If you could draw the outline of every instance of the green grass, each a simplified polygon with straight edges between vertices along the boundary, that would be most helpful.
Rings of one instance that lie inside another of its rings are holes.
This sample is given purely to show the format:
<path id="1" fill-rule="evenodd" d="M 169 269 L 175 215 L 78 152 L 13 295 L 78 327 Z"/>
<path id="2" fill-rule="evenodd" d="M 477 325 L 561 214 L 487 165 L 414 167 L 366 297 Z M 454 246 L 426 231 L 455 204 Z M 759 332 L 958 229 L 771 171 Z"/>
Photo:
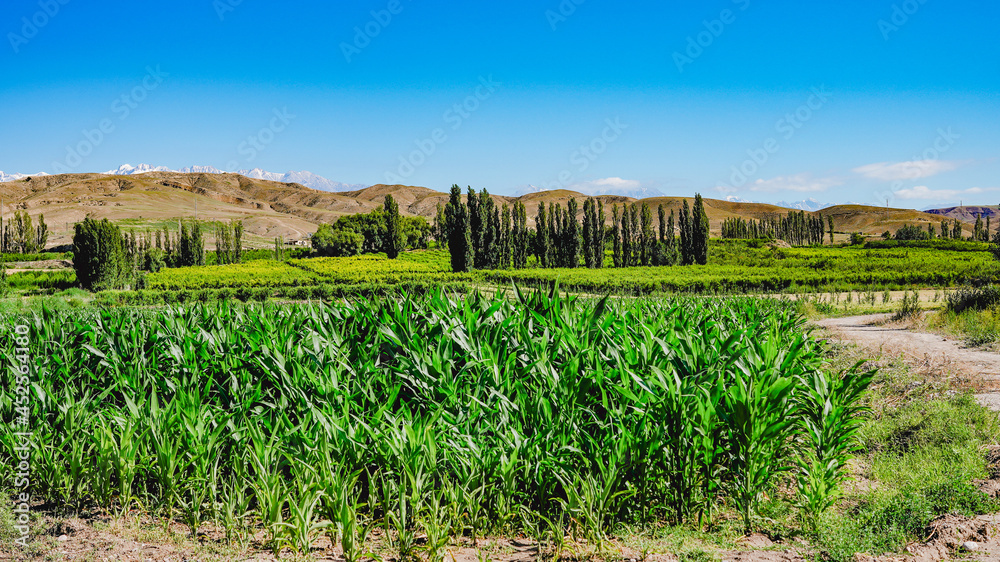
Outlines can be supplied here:
<path id="1" fill-rule="evenodd" d="M 991 284 L 983 287 L 963 287 L 948 296 L 944 310 L 928 318 L 927 325 L 930 329 L 946 333 L 962 339 L 971 347 L 993 346 L 1000 341 L 1000 289 Z"/>
<path id="2" fill-rule="evenodd" d="M 916 379 L 903 363 L 883 359 L 884 366 L 874 384 L 871 399 L 872 410 L 859 435 L 863 453 L 858 476 L 870 482 L 870 489 L 849 495 L 837 509 L 827 514 L 819 527 L 818 545 L 833 560 L 847 562 L 859 551 L 878 556 L 885 552 L 899 552 L 907 543 L 925 540 L 927 524 L 937 516 L 950 513 L 971 516 L 999 511 L 1000 504 L 972 486 L 972 479 L 987 477 L 984 447 L 1000 443 L 1000 422 L 997 415 L 976 403 L 972 396 L 948 390 L 947 386 Z M 838 353 L 837 362 L 848 362 L 857 356 L 858 351 L 844 350 Z"/>
<path id="3" fill-rule="evenodd" d="M 6 253 L 0 254 L 0 262 L 10 263 L 11 262 L 28 262 L 54 260 L 73 260 L 73 255 L 71 251 L 64 253 L 44 253 L 28 254 Z"/>

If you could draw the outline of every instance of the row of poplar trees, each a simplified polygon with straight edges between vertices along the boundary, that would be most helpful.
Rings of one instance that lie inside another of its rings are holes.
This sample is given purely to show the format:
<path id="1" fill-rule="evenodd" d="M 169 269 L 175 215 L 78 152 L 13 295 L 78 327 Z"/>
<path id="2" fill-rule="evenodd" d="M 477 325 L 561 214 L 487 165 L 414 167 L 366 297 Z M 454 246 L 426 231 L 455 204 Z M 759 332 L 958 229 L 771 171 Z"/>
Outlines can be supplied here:
<path id="1" fill-rule="evenodd" d="M 515 202 L 513 209 L 505 203 L 499 209 L 485 188 L 478 194 L 469 186 L 465 204 L 461 200 L 461 188 L 457 185 L 452 185 L 449 202 L 446 206 L 437 206 L 436 237 L 447 245 L 450 251 L 453 272 L 465 272 L 474 269 L 522 269 L 526 267 L 529 250 L 530 233 L 527 228 L 527 215 L 523 203 Z"/>
<path id="2" fill-rule="evenodd" d="M 535 255 L 537 266 L 573 268 L 583 265 L 589 268 L 603 268 L 608 237 L 613 241 L 613 264 L 617 267 L 707 263 L 709 224 L 701 195 L 696 196 L 693 209 L 684 201 L 680 219 L 680 241 L 676 238 L 675 216 L 672 210 L 668 220 L 664 207 L 659 205 L 659 236 L 654 232 L 651 208 L 645 203 L 613 207 L 611 228 L 607 226 L 604 205 L 599 199 L 588 198 L 583 203 L 582 223 L 578 218 L 579 208 L 576 199 L 570 199 L 565 208 L 558 204 L 538 204 L 534 232 L 528 229 L 525 205 L 518 200 L 511 209 L 505 202 L 499 210 L 486 189 L 477 194 L 471 187 L 463 204 L 461 187 L 453 184 L 448 205 L 438 205 L 434 234 L 450 251 L 453 271 L 462 272 L 478 269 L 526 268 L 529 254 Z"/>
<path id="3" fill-rule="evenodd" d="M 658 205 L 658 233 L 654 232 L 651 208 L 645 203 L 624 205 L 620 213 L 617 205 L 613 206 L 611 236 L 613 244 L 613 262 L 615 267 L 657 266 L 706 264 L 708 257 L 709 223 L 700 194 L 695 197 L 693 209 L 684 199 L 679 217 L 671 210 L 668 218 L 663 205 Z"/>
<path id="4" fill-rule="evenodd" d="M 832 245 L 835 230 L 832 216 L 827 215 L 825 219 L 823 215 L 808 215 L 803 211 L 791 211 L 785 216 L 775 216 L 758 220 L 734 217 L 725 220 L 722 225 L 722 239 L 778 239 L 783 240 L 791 245 L 822 245 L 827 231 Z"/>

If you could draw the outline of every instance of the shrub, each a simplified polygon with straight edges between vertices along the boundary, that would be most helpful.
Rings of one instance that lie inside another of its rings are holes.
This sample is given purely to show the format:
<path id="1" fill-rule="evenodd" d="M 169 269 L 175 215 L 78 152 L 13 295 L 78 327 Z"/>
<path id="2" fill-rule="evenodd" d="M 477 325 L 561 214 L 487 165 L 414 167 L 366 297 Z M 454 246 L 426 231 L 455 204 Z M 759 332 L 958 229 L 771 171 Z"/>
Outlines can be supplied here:
<path id="1" fill-rule="evenodd" d="M 1000 289 L 991 284 L 987 286 L 977 288 L 965 286 L 947 296 L 947 303 L 946 307 L 949 312 L 960 313 L 966 310 L 985 310 L 993 307 L 1000 303 Z"/>

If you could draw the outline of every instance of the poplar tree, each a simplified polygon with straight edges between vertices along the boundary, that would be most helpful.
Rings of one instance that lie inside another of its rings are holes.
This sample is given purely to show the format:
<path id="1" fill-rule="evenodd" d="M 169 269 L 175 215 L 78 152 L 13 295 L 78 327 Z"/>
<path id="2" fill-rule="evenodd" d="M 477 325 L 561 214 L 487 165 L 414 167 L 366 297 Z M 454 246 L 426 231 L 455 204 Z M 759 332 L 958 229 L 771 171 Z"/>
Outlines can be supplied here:
<path id="1" fill-rule="evenodd" d="M 234 220 L 233 223 L 233 262 L 238 264 L 242 263 L 243 245 L 242 247 L 243 229 L 243 222 Z"/>
<path id="2" fill-rule="evenodd" d="M 619 208 L 617 204 L 614 204 L 612 210 L 612 226 L 613 248 L 613 261 L 614 267 L 619 268 L 623 267 L 623 254 L 622 231 L 620 224 L 620 219 Z"/>
<path id="3" fill-rule="evenodd" d="M 398 205 L 391 194 L 385 197 L 383 208 L 385 214 L 386 228 L 384 244 L 385 251 L 389 259 L 396 259 L 401 251 L 404 244 L 401 223 L 401 219 Z"/>
<path id="4" fill-rule="evenodd" d="M 448 244 L 453 272 L 468 272 L 472 265 L 473 259 L 469 219 L 468 206 L 461 201 L 461 189 L 456 183 L 451 189 L 449 202 L 446 208 L 446 217 L 447 229 L 449 237 Z"/>
<path id="5" fill-rule="evenodd" d="M 106 219 L 98 221 L 88 217 L 74 226 L 73 249 L 73 263 L 77 279 L 83 287 L 92 290 L 117 289 L 126 286 L 130 281 L 133 270 L 128 257 L 125 237 L 119 228 Z"/>
<path id="6" fill-rule="evenodd" d="M 622 261 L 623 267 L 629 267 L 632 265 L 633 243 L 631 213 L 629 205 L 623 205 L 622 222 Z"/>
<path id="7" fill-rule="evenodd" d="M 470 268 L 480 259 L 479 256 L 481 249 L 483 230 L 483 218 L 480 207 L 480 200 L 475 190 L 469 186 L 467 195 L 468 221 L 470 233 L 471 245 L 471 251 L 473 260 L 469 265 Z"/>
<path id="8" fill-rule="evenodd" d="M 445 205 L 441 202 L 437 202 L 434 228 L 435 238 L 441 248 L 447 248 L 448 243 L 447 220 L 445 214 Z"/>
<path id="9" fill-rule="evenodd" d="M 703 200 L 701 194 L 696 194 L 692 218 L 693 222 L 692 226 L 693 258 L 695 262 L 701 265 L 707 264 L 710 232 L 710 224 L 705 209 Z M 802 217 L 804 221 L 804 213 Z"/>
<path id="10" fill-rule="evenodd" d="M 595 246 L 594 250 L 595 258 L 595 268 L 603 268 L 605 257 L 605 241 L 606 237 L 605 218 L 603 203 L 599 198 L 597 204 L 596 214 L 594 218 L 595 222 L 594 228 L 595 236 Z"/>
<path id="11" fill-rule="evenodd" d="M 580 257 L 580 226 L 577 220 L 578 206 L 577 202 L 574 198 L 570 198 L 567 204 L 564 222 L 565 254 L 565 267 L 574 268 L 579 267 Z"/>
<path id="12" fill-rule="evenodd" d="M 589 198 L 584 201 L 583 214 L 582 234 L 583 242 L 583 253 L 584 263 L 587 268 L 595 268 L 594 254 L 595 248 L 595 233 L 593 229 L 596 221 L 592 216 L 595 212 L 593 199 Z"/>
<path id="13" fill-rule="evenodd" d="M 641 209 L 641 258 L 643 266 L 649 266 L 653 265 L 654 245 L 656 241 L 652 221 L 652 213 L 647 203 L 643 202 Z"/>
<path id="14" fill-rule="evenodd" d="M 511 210 L 507 203 L 503 203 L 501 211 L 500 228 L 499 232 L 500 238 L 500 261 L 499 268 L 504 269 L 511 268 L 513 248 L 512 239 L 515 233 L 512 226 L 512 217 Z"/>
<path id="15" fill-rule="evenodd" d="M 562 236 L 562 212 L 561 205 L 550 203 L 549 208 L 550 243 L 549 247 L 550 255 L 549 254 L 550 267 L 561 267 L 563 262 L 562 258 L 564 250 Z"/>
<path id="16" fill-rule="evenodd" d="M 550 235 L 549 219 L 544 202 L 540 202 L 536 219 L 536 253 L 540 266 L 544 268 L 551 266 L 549 259 L 551 242 Z"/>
<path id="17" fill-rule="evenodd" d="M 658 204 L 658 216 L 659 242 L 664 243 L 666 242 L 666 225 L 665 210 L 662 204 Z"/>
<path id="18" fill-rule="evenodd" d="M 675 214 L 674 210 L 671 209 L 667 224 L 666 241 L 665 243 L 666 247 L 667 260 L 671 266 L 672 265 L 676 264 L 678 256 L 676 234 Z"/>
<path id="19" fill-rule="evenodd" d="M 681 261 L 682 265 L 691 265 L 693 262 L 692 239 L 691 216 L 690 210 L 686 198 L 683 202 L 682 210 L 680 214 L 680 247 Z"/>
<path id="20" fill-rule="evenodd" d="M 630 224 L 632 239 L 631 245 L 632 247 L 632 254 L 629 262 L 632 267 L 639 265 L 642 251 L 641 246 L 641 242 L 642 234 L 640 220 L 640 207 L 634 202 L 630 207 Z"/>
<path id="21" fill-rule="evenodd" d="M 528 239 L 526 216 L 526 210 L 523 202 L 517 201 L 514 205 L 512 216 L 513 227 L 512 246 L 512 266 L 516 269 L 521 269 L 526 267 L 528 251 L 527 249 Z"/>

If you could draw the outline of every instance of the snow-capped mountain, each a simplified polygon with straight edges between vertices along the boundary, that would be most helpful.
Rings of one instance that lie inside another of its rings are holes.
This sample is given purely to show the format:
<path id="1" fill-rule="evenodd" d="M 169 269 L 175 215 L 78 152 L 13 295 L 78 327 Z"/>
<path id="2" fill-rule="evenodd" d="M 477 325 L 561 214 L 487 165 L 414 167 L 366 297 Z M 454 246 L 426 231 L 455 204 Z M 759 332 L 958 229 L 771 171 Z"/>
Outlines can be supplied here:
<path id="1" fill-rule="evenodd" d="M 49 174 L 42 172 L 35 174 L 23 174 L 17 173 L 11 174 L 7 174 L 0 170 L 0 182 L 8 182 L 20 180 L 28 177 L 39 176 L 45 176 Z"/>
<path id="2" fill-rule="evenodd" d="M 800 201 L 794 202 L 789 202 L 781 201 L 773 204 L 779 206 L 799 210 L 803 210 L 813 212 L 818 211 L 834 205 L 830 203 L 822 203 L 814 199 L 811 198 Z"/>
<path id="3" fill-rule="evenodd" d="M 577 192 L 589 197 L 604 195 L 611 195 L 628 197 L 636 199 L 640 199 L 663 196 L 664 194 L 658 189 L 640 186 L 637 182 L 627 181 L 612 182 L 604 181 L 579 183 L 561 187 L 536 186 L 531 184 L 517 188 L 514 193 L 514 197 L 556 189 L 563 189 Z"/>
<path id="4" fill-rule="evenodd" d="M 282 174 L 256 168 L 251 170 L 240 170 L 233 172 L 250 178 L 287 183 L 297 183 L 314 189 L 334 192 L 353 191 L 363 189 L 370 186 L 363 184 L 347 184 L 330 180 L 307 171 L 292 171 Z M 126 164 L 105 173 L 112 175 L 134 175 L 155 172 L 222 174 L 227 172 L 211 166 L 193 166 L 174 170 L 164 167 L 155 167 L 145 164 L 134 166 Z"/>
<path id="5" fill-rule="evenodd" d="M 831 203 L 823 203 L 811 198 L 795 202 L 788 202 L 784 201 L 774 202 L 751 201 L 735 195 L 730 195 L 725 198 L 725 201 L 741 203 L 764 203 L 795 210 L 802 210 L 812 212 L 818 211 L 836 205 Z"/>
<path id="6" fill-rule="evenodd" d="M 134 175 L 155 172 L 168 172 L 173 171 L 166 167 L 155 167 L 145 164 L 141 164 L 135 167 L 128 164 L 124 164 L 117 169 L 109 171 L 104 173 L 111 175 Z"/>

